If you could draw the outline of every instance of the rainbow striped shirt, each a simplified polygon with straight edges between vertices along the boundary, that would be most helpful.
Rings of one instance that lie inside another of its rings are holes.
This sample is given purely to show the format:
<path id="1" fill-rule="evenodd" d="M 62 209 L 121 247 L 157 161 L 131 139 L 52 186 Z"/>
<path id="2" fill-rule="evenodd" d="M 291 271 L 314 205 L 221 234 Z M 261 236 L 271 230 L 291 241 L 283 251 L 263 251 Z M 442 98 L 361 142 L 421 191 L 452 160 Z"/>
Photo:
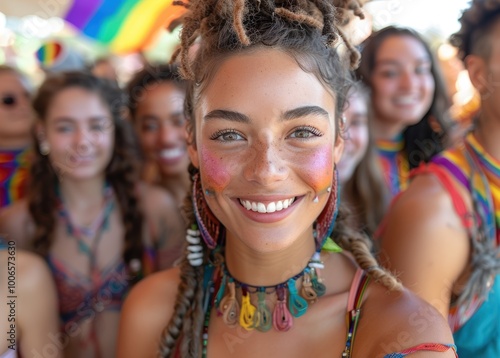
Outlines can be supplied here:
<path id="1" fill-rule="evenodd" d="M 22 148 L 24 149 L 8 150 L 0 150 L 0 208 L 8 205 L 17 200 L 23 198 L 26 192 L 27 181 L 28 177 L 31 152 L 31 148 Z"/>

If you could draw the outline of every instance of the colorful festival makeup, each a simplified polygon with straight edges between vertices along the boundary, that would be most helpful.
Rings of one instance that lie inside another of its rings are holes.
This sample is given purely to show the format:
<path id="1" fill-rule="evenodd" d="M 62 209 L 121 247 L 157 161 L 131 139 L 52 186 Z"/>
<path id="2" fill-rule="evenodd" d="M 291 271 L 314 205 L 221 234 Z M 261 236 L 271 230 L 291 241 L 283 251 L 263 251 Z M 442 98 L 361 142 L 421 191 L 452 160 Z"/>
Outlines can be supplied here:
<path id="1" fill-rule="evenodd" d="M 333 168 L 333 147 L 330 145 L 326 145 L 316 149 L 312 155 L 303 158 L 299 158 L 298 164 L 299 164 L 303 167 L 304 177 L 315 190 L 318 195 L 327 192 L 327 188 L 331 186 L 334 169 Z"/>
<path id="2" fill-rule="evenodd" d="M 221 192 L 225 188 L 229 182 L 231 178 L 230 174 L 226 171 L 226 167 L 223 158 L 218 157 L 213 153 L 211 149 L 202 144 L 201 146 L 200 155 L 201 171 L 203 174 L 203 183 L 206 190 L 217 192 Z"/>

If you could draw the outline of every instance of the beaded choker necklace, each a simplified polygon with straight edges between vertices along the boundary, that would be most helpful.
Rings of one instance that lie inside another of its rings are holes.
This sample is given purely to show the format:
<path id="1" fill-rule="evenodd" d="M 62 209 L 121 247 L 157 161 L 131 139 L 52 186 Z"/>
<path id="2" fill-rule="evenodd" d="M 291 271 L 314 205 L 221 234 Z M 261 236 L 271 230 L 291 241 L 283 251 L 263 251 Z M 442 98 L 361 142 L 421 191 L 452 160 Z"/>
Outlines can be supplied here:
<path id="1" fill-rule="evenodd" d="M 302 271 L 291 278 L 276 285 L 266 286 L 255 286 L 244 283 L 234 278 L 228 270 L 221 255 L 217 254 L 212 271 L 212 277 L 207 286 L 209 290 L 205 303 L 205 312 L 209 311 L 209 306 L 213 305 L 226 324 L 232 327 L 238 323 L 247 330 L 256 329 L 264 333 L 273 327 L 278 331 L 287 331 L 293 326 L 293 317 L 297 318 L 306 313 L 309 304 L 313 303 L 325 293 L 325 287 L 320 276 L 320 271 L 324 264 L 320 261 L 319 254 L 315 253 L 313 257 Z M 276 300 L 272 315 L 268 302 Z M 237 300 L 236 290 L 241 288 L 241 301 Z M 252 294 L 257 299 L 256 305 L 252 304 L 251 299 Z M 297 287 L 297 282 L 302 278 L 300 293 Z"/>
<path id="2" fill-rule="evenodd" d="M 293 318 L 297 318 L 305 314 L 310 304 L 316 302 L 318 298 L 325 294 L 326 288 L 320 275 L 321 271 L 324 267 L 319 251 L 315 253 L 303 270 L 289 279 L 275 285 L 265 286 L 255 286 L 239 281 L 231 275 L 225 263 L 221 245 L 210 253 L 210 258 L 205 265 L 203 283 L 204 290 L 203 303 L 203 309 L 205 313 L 203 332 L 203 342 L 202 357 L 206 357 L 208 341 L 208 330 L 212 308 L 215 307 L 218 316 L 222 316 L 225 323 L 230 326 L 234 326 L 238 324 L 247 330 L 257 330 L 261 332 L 268 332 L 273 326 L 276 331 L 287 332 L 293 325 Z M 187 257 L 190 263 L 194 267 L 203 265 L 204 257 L 198 227 L 194 224 L 187 232 L 186 236 L 188 253 Z M 332 252 L 341 252 L 342 250 L 333 240 L 327 238 L 320 249 Z M 272 313 L 268 303 L 274 303 L 274 309 Z"/>

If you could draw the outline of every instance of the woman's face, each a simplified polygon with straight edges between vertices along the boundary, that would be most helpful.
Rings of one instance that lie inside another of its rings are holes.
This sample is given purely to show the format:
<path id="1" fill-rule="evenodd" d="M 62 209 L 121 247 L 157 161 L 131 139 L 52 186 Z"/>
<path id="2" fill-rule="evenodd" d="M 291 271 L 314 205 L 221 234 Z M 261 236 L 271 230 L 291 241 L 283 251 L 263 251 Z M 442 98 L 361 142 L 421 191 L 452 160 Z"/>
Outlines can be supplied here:
<path id="1" fill-rule="evenodd" d="M 165 177 L 182 175 L 186 173 L 189 162 L 186 140 L 185 128 L 186 122 L 183 111 L 183 105 L 185 96 L 185 92 L 172 83 L 166 82 L 149 87 L 144 93 L 138 104 L 136 111 L 136 129 L 139 134 L 140 144 L 148 160 L 156 162 L 162 173 Z"/>
<path id="2" fill-rule="evenodd" d="M 405 35 L 395 35 L 387 38 L 382 42 L 375 56 L 375 65 L 371 80 L 372 85 L 374 114 L 377 120 L 407 126 L 418 123 L 428 111 L 432 104 L 435 88 L 435 83 L 431 71 L 432 66 L 431 59 L 422 43 L 413 37 Z"/>
<path id="3" fill-rule="evenodd" d="M 77 180 L 83 180 L 103 176 L 106 168 L 111 160 L 114 146 L 114 126 L 112 116 L 108 107 L 97 94 L 78 87 L 70 87 L 59 92 L 52 100 L 49 106 L 42 131 L 42 138 L 45 137 L 50 149 L 49 158 L 52 164 L 60 176 Z"/>
<path id="4" fill-rule="evenodd" d="M 30 104 L 29 92 L 22 82 L 18 74 L 10 71 L 2 71 L 0 74 L 0 138 L 12 139 L 15 138 L 28 139 L 30 135 L 30 131 L 34 116 Z"/>
<path id="5" fill-rule="evenodd" d="M 343 112 L 346 120 L 344 136 L 345 142 L 342 157 L 337 167 L 340 183 L 343 184 L 349 180 L 352 176 L 354 171 L 366 153 L 368 147 L 369 139 L 368 114 L 368 108 L 367 103 L 363 95 L 358 92 L 353 92 L 348 98 L 348 108 Z"/>
<path id="6" fill-rule="evenodd" d="M 223 62 L 203 92 L 195 109 L 196 125 L 195 146 L 189 146 L 191 159 L 194 165 L 200 169 L 201 180 L 207 202 L 212 211 L 227 229 L 227 238 L 236 237 L 250 248 L 259 252 L 282 249 L 304 234 L 311 240 L 311 226 L 326 204 L 329 195 L 328 188 L 332 186 L 334 163 L 339 160 L 342 149 L 342 139 L 335 141 L 335 98 L 313 74 L 304 72 L 293 58 L 280 51 L 268 49 L 262 49 L 250 53 L 232 56 Z"/>

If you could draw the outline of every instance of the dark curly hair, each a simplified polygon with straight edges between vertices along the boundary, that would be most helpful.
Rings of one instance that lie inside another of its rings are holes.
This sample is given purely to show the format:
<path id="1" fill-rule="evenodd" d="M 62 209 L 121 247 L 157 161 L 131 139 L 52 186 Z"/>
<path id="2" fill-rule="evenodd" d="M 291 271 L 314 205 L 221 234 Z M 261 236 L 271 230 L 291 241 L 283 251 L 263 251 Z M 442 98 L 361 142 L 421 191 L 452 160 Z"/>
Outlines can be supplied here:
<path id="1" fill-rule="evenodd" d="M 180 90 L 185 91 L 188 83 L 181 77 L 178 71 L 178 67 L 176 65 L 166 64 L 158 64 L 156 65 L 148 65 L 134 75 L 127 84 L 126 91 L 128 95 L 128 107 L 133 120 L 139 103 L 143 97 L 144 93 L 147 89 L 159 84 L 167 82 L 176 85 Z"/>
<path id="2" fill-rule="evenodd" d="M 500 16 L 500 0 L 472 0 L 469 8 L 463 11 L 461 18 L 459 20 L 461 27 L 459 31 L 451 35 L 450 40 L 451 44 L 458 48 L 458 55 L 463 60 L 470 54 L 476 54 L 486 58 L 490 56 L 491 48 L 489 34 L 493 25 Z"/>
<path id="3" fill-rule="evenodd" d="M 413 38 L 420 42 L 425 49 L 431 61 L 431 72 L 435 85 L 434 95 L 431 106 L 428 111 L 419 122 L 406 128 L 403 133 L 403 136 L 405 145 L 404 150 L 408 158 L 408 162 L 411 168 L 416 168 L 422 161 L 427 162 L 435 155 L 444 149 L 452 123 L 448 113 L 451 103 L 438 63 L 429 46 L 423 38 L 415 31 L 411 29 L 392 26 L 388 26 L 372 34 L 362 45 L 362 55 L 360 64 L 357 70 L 357 75 L 368 87 L 373 88 L 371 80 L 376 63 L 376 58 L 378 51 L 382 44 L 387 38 L 395 36 L 408 36 Z M 436 130 L 431 122 L 433 119 L 439 128 Z M 414 154 L 419 154 L 415 159 Z"/>
<path id="4" fill-rule="evenodd" d="M 191 81 L 187 93 L 185 109 L 190 134 L 194 134 L 195 128 L 194 109 L 203 91 L 223 60 L 233 55 L 267 47 L 283 51 L 292 56 L 303 70 L 313 74 L 336 95 L 336 134 L 340 132 L 339 120 L 344 107 L 345 98 L 351 82 L 347 65 L 355 66 L 360 56 L 337 26 L 338 18 L 352 10 L 357 1 L 338 1 L 347 7 L 341 11 L 333 6 L 330 0 L 298 0 L 294 1 L 264 0 L 227 0 L 223 1 L 209 0 L 189 1 L 190 12 L 185 16 L 180 48 L 174 55 L 174 60 L 180 55 L 180 73 Z M 202 331 L 204 316 L 202 305 L 204 266 L 194 267 L 189 264 L 186 251 L 180 263 L 180 282 L 173 314 L 161 338 L 160 357 L 172 357 L 176 353 L 183 357 L 199 357 L 202 349 Z M 366 237 L 350 229 L 345 223 L 347 213 L 341 209 L 332 237 L 345 249 L 351 252 L 360 266 L 365 269 L 370 268 L 370 275 L 391 289 L 401 287 L 395 278 L 379 267 L 370 252 L 370 244 Z M 185 200 L 185 212 L 189 223 L 195 223 L 191 195 Z M 348 61 L 341 59 L 335 47 L 342 40 L 349 51 Z M 194 60 L 188 55 L 189 47 L 201 36 L 200 46 Z M 204 254 L 207 259 L 211 251 L 204 245 Z M 190 175 L 195 175 L 198 170 L 190 165 Z"/>
<path id="5" fill-rule="evenodd" d="M 112 158 L 105 170 L 106 179 L 115 191 L 115 196 L 121 210 L 125 234 L 125 246 L 123 254 L 124 261 L 128 264 L 134 259 L 142 259 L 143 248 L 142 239 L 142 228 L 143 218 L 139 208 L 136 192 L 136 185 L 138 178 L 138 171 L 137 160 L 133 149 L 135 145 L 132 139 L 128 122 L 124 118 L 126 100 L 124 95 L 120 89 L 110 81 L 101 79 L 89 74 L 81 72 L 67 72 L 54 75 L 46 79 L 39 89 L 33 101 L 33 107 L 40 121 L 44 123 L 48 111 L 56 95 L 65 89 L 77 87 L 98 95 L 101 100 L 107 105 L 111 113 L 114 127 L 114 146 Z M 48 157 L 41 154 L 37 136 L 33 134 L 35 146 L 33 162 L 31 168 L 31 177 L 37 179 L 31 181 L 28 197 L 29 211 L 36 225 L 36 229 L 32 244 L 35 251 L 44 256 L 48 254 L 52 243 L 56 224 L 57 195 L 56 190 L 60 174 L 59 169 L 53 167 Z"/>

